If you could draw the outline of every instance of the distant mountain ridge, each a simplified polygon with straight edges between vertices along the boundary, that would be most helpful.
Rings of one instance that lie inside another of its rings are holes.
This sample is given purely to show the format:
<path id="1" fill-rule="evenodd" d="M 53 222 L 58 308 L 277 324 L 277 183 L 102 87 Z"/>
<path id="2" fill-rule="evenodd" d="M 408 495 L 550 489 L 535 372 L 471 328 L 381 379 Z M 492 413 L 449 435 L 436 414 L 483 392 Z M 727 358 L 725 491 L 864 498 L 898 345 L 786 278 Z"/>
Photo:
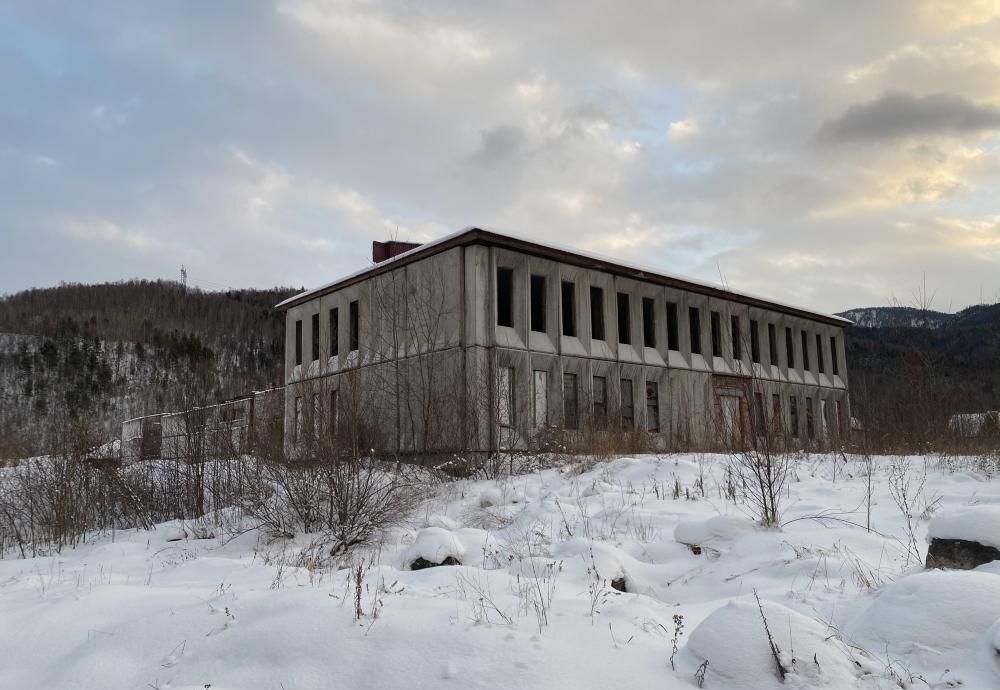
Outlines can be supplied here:
<path id="1" fill-rule="evenodd" d="M 936 328 L 947 325 L 961 325 L 992 322 L 1000 319 L 1000 304 L 992 305 L 975 305 L 954 313 L 947 313 L 933 310 L 899 306 L 854 308 L 836 314 L 854 322 L 856 326 L 863 328 L 919 327 Z"/>
<path id="2" fill-rule="evenodd" d="M 836 314 L 852 321 L 856 326 L 866 328 L 905 327 L 925 327 L 936 328 L 949 321 L 954 315 L 930 310 L 924 310 L 908 307 L 866 307 L 852 309 Z"/>

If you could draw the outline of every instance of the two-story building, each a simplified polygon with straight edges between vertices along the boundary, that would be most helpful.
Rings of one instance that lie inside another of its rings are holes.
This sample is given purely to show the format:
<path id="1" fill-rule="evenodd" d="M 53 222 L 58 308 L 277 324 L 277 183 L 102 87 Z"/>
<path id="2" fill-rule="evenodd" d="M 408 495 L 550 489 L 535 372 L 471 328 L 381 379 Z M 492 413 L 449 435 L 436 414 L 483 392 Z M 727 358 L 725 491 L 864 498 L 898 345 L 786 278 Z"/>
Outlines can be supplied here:
<path id="1" fill-rule="evenodd" d="M 286 313 L 286 440 L 293 445 L 307 434 L 334 433 L 345 424 L 364 428 L 364 445 L 406 453 L 486 452 L 529 443 L 542 430 L 625 429 L 645 433 L 661 447 L 723 449 L 747 435 L 780 431 L 793 445 L 824 446 L 840 442 L 849 431 L 848 386 L 843 336 L 846 319 L 601 257 L 473 227 L 426 244 L 375 243 L 372 266 L 278 304 Z"/>

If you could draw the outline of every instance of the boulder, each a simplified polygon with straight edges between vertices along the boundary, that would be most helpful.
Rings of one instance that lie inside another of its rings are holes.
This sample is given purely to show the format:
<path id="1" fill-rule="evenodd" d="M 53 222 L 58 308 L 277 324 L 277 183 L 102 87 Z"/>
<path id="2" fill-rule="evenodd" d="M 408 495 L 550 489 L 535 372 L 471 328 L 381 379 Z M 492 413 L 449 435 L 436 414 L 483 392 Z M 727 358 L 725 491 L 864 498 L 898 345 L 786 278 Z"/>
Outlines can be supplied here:
<path id="1" fill-rule="evenodd" d="M 441 527 L 427 527 L 418 532 L 413 544 L 408 548 L 404 557 L 404 561 L 411 570 L 419 570 L 442 565 L 460 565 L 465 554 L 465 549 L 462 543 L 456 537 L 456 533 Z"/>
<path id="2" fill-rule="evenodd" d="M 935 568 L 950 569 L 970 570 L 993 561 L 1000 561 L 1000 549 L 971 540 L 931 538 L 926 560 L 926 568 L 931 569 Z"/>
<path id="3" fill-rule="evenodd" d="M 416 571 L 428 568 L 443 566 L 450 566 L 461 565 L 461 563 L 456 559 L 448 555 L 441 563 L 435 563 L 420 557 L 418 557 L 410 563 L 410 570 Z"/>
<path id="4" fill-rule="evenodd" d="M 987 504 L 962 507 L 941 513 L 933 518 L 928 527 L 928 539 L 930 543 L 926 563 L 928 569 L 936 568 L 970 570 L 990 562 L 1000 560 L 1000 506 Z"/>

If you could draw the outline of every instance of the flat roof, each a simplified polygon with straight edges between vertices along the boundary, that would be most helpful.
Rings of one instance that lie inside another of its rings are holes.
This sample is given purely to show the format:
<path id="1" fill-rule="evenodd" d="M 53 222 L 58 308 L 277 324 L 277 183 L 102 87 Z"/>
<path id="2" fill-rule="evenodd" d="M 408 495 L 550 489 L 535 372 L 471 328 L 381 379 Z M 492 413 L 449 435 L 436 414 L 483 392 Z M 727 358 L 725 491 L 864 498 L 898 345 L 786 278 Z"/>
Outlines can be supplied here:
<path id="1" fill-rule="evenodd" d="M 407 264 L 429 257 L 455 247 L 479 244 L 504 248 L 637 280 L 650 282 L 709 296 L 840 326 L 852 325 L 852 321 L 835 315 L 823 313 L 745 292 L 733 290 L 724 286 L 668 273 L 652 268 L 629 263 L 617 259 L 541 242 L 490 229 L 470 226 L 457 232 L 444 236 L 387 260 L 370 266 L 331 282 L 295 295 L 276 305 L 277 309 L 286 310 L 297 305 Z"/>

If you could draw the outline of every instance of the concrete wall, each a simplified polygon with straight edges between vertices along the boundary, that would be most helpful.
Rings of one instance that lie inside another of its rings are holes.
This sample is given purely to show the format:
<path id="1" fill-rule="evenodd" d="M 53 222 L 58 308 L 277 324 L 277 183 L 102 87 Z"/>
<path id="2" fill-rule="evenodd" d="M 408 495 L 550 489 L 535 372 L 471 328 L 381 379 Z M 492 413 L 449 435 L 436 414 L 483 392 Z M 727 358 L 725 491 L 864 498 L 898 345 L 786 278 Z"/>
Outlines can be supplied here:
<path id="1" fill-rule="evenodd" d="M 796 399 L 802 445 L 837 442 L 836 405 L 839 401 L 843 430 L 849 429 L 848 385 L 842 327 L 647 281 L 563 263 L 490 245 L 475 244 L 448 250 L 290 308 L 287 313 L 285 430 L 288 442 L 295 438 L 296 404 L 305 413 L 349 380 L 365 390 L 367 417 L 401 451 L 487 450 L 511 442 L 522 444 L 536 432 L 535 372 L 545 372 L 544 421 L 551 427 L 565 426 L 564 374 L 576 375 L 578 424 L 593 425 L 594 377 L 605 377 L 608 414 L 617 420 L 622 408 L 622 379 L 631 380 L 635 429 L 654 429 L 660 445 L 711 448 L 722 442 L 725 395 L 738 398 L 740 423 L 751 424 L 754 393 L 760 394 L 768 425 L 776 416 L 784 429 L 791 423 L 790 400 Z M 511 268 L 514 277 L 513 326 L 497 325 L 496 267 Z M 530 276 L 545 276 L 545 330 L 530 330 Z M 498 367 L 513 371 L 513 420 L 500 410 Z M 563 334 L 561 282 L 573 282 L 575 335 Z M 591 286 L 603 289 L 604 338 L 595 338 L 591 328 Z M 352 300 L 360 304 L 360 341 L 357 351 L 349 351 L 348 312 Z M 629 295 L 629 344 L 618 338 L 618 292 Z M 668 348 L 667 302 L 677 304 L 677 350 Z M 644 344 L 643 297 L 652 300 L 654 344 Z M 339 354 L 331 357 L 329 315 L 335 306 L 339 311 Z M 688 308 L 699 309 L 701 353 L 693 351 Z M 656 424 L 646 418 L 646 383 L 654 384 L 658 400 Z M 315 361 L 311 356 L 312 314 L 320 314 L 320 352 Z M 719 313 L 721 353 L 712 354 L 711 313 Z M 295 322 L 302 320 L 303 364 L 295 364 Z M 731 316 L 740 322 L 740 358 L 734 357 Z M 751 321 L 759 328 L 759 362 L 752 361 Z M 806 436 L 806 398 L 813 404 L 814 438 Z M 776 356 L 772 359 L 767 326 L 774 325 Z M 804 367 L 801 333 L 805 332 L 810 367 Z M 786 351 L 785 328 L 792 329 L 792 358 Z M 824 404 L 829 412 L 826 438 L 820 412 Z M 834 371 L 831 338 L 836 341 L 837 375 Z"/>
<path id="2" fill-rule="evenodd" d="M 333 414 L 365 426 L 365 436 L 384 450 L 457 450 L 464 446 L 466 428 L 455 421 L 463 412 L 462 400 L 467 390 L 463 349 L 463 248 L 455 248 L 322 296 L 288 310 L 286 317 L 286 373 L 285 440 L 290 449 L 305 429 L 328 434 L 335 428 Z M 359 336 L 357 349 L 351 349 L 349 314 L 352 300 L 359 303 Z M 311 353 L 313 314 L 319 314 L 319 356 L 314 360 Z M 295 322 L 302 321 L 303 362 L 296 365 Z M 330 318 L 334 308 L 339 319 L 337 355 L 332 353 Z"/>

